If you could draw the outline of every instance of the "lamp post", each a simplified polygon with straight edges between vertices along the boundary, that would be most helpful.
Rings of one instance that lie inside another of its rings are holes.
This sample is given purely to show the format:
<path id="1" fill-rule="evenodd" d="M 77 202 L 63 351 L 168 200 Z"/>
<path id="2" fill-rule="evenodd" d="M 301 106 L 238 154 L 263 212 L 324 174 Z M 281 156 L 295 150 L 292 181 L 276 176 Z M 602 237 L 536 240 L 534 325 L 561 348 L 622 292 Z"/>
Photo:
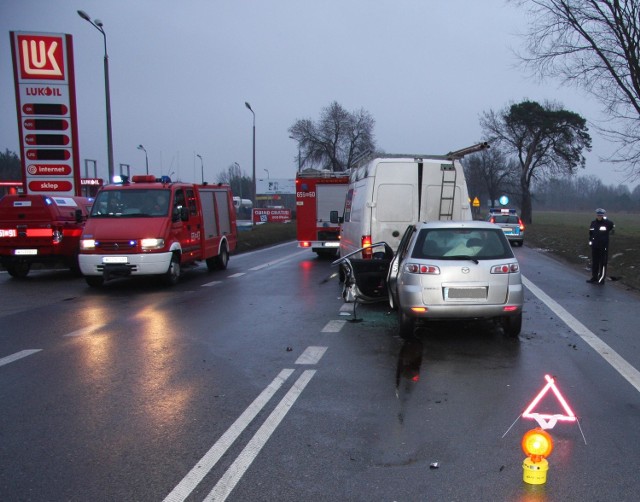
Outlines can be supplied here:
<path id="1" fill-rule="evenodd" d="M 148 157 L 147 152 L 143 145 L 141 144 L 139 145 L 138 145 L 137 149 L 144 151 L 145 155 L 146 171 L 147 176 L 149 174 Z"/>
<path id="2" fill-rule="evenodd" d="M 267 174 L 267 178 L 270 179 L 269 172 L 269 170 L 267 169 L 263 169 Z"/>
<path id="3" fill-rule="evenodd" d="M 113 144 L 112 135 L 110 96 L 109 76 L 108 59 L 106 34 L 103 27 L 103 23 L 99 19 L 92 20 L 88 14 L 81 10 L 76 11 L 80 17 L 88 22 L 103 34 L 104 44 L 104 68 L 105 90 L 107 136 L 108 158 L 108 182 L 112 182 L 114 174 Z"/>
<path id="4" fill-rule="evenodd" d="M 201 155 L 199 154 L 195 155 L 200 159 L 201 165 L 201 170 L 202 184 L 204 184 L 204 174 L 203 159 Z"/>
<path id="5" fill-rule="evenodd" d="M 239 190 L 240 194 L 239 195 L 242 202 L 242 190 L 243 178 L 241 168 L 238 162 L 234 162 L 234 164 L 237 168 L 239 177 Z"/>
<path id="6" fill-rule="evenodd" d="M 256 135 L 255 118 L 255 113 L 252 109 L 250 104 L 247 102 L 245 102 L 245 105 L 249 111 L 251 111 L 253 118 L 253 170 L 252 174 L 253 194 L 253 203 L 255 208 L 257 206 L 257 202 L 256 197 L 257 197 L 256 190 L 256 158 L 255 147 L 256 147 L 255 140 Z M 252 226 L 253 224 L 253 217 L 252 219 Z"/>

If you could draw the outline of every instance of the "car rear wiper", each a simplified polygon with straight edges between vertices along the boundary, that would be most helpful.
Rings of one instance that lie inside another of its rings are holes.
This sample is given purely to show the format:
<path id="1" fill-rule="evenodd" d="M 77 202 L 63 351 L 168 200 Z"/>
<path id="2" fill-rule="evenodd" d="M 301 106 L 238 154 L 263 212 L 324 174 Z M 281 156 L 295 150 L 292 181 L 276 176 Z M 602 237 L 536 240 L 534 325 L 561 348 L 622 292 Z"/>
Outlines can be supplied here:
<path id="1" fill-rule="evenodd" d="M 452 256 L 444 256 L 443 259 L 450 260 L 469 260 L 475 263 L 475 264 L 479 264 L 479 260 L 478 260 L 474 257 L 467 255 L 456 255 Z"/>

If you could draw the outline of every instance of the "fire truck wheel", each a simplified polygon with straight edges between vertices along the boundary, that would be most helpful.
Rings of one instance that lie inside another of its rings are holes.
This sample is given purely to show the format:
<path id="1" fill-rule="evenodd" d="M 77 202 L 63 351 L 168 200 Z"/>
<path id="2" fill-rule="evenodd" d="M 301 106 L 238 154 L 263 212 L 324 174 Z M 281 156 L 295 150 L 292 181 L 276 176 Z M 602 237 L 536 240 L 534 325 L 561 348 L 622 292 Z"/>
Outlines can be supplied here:
<path id="1" fill-rule="evenodd" d="M 91 287 L 97 288 L 101 287 L 104 283 L 104 280 L 102 276 L 86 276 L 85 279 L 87 284 Z"/>
<path id="2" fill-rule="evenodd" d="M 164 276 L 164 281 L 167 286 L 172 286 L 177 284 L 181 275 L 180 260 L 178 253 L 174 253 L 171 261 L 167 271 Z"/>
<path id="3" fill-rule="evenodd" d="M 227 268 L 229 259 L 229 253 L 224 242 L 221 247 L 220 254 L 214 257 L 206 259 L 206 264 L 209 271 L 220 270 L 224 270 Z"/>
<path id="4" fill-rule="evenodd" d="M 22 260 L 17 260 L 5 265 L 9 275 L 15 278 L 19 279 L 26 278 L 30 270 L 30 263 L 26 261 Z"/>

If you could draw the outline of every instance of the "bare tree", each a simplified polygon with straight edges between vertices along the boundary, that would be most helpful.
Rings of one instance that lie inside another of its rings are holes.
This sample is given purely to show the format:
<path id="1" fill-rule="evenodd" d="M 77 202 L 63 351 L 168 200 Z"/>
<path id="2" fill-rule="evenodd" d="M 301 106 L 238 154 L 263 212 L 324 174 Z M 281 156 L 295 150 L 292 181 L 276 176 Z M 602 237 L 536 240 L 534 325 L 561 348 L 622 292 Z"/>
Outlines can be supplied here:
<path id="1" fill-rule="evenodd" d="M 512 191 L 513 179 L 517 177 L 518 169 L 514 160 L 509 158 L 498 148 L 490 148 L 471 155 L 464 163 L 465 174 L 469 191 L 476 196 L 486 194 L 490 201 L 491 207 L 495 207 L 495 202 L 499 199 L 500 195 Z"/>
<path id="2" fill-rule="evenodd" d="M 533 20 L 526 35 L 527 54 L 521 57 L 526 65 L 538 72 L 541 77 L 558 77 L 563 81 L 583 88 L 594 95 L 605 106 L 605 110 L 612 120 L 610 125 L 599 128 L 605 136 L 617 143 L 619 147 L 608 161 L 625 164 L 630 179 L 640 179 L 640 2 L 636 0 L 512 0 L 517 4 L 528 8 Z"/>
<path id="3" fill-rule="evenodd" d="M 335 101 L 327 107 L 322 110 L 320 120 L 316 124 L 310 119 L 297 120 L 289 129 L 290 137 L 297 141 L 301 158 L 298 164 L 334 171 L 343 171 L 348 170 L 359 155 L 375 149 L 373 130 L 375 121 L 371 115 L 363 109 L 350 113 Z"/>
<path id="4" fill-rule="evenodd" d="M 586 120 L 577 114 L 563 109 L 557 104 L 547 103 L 543 106 L 535 102 L 525 101 L 518 104 L 513 104 L 499 113 L 493 111 L 485 112 L 481 118 L 480 123 L 487 140 L 491 143 L 504 148 L 505 153 L 514 155 L 519 168 L 519 181 L 521 216 L 525 223 L 531 223 L 532 219 L 531 194 L 530 189 L 532 182 L 535 178 L 550 174 L 574 174 L 578 166 L 584 167 L 585 159 L 582 152 L 591 148 L 591 138 L 587 131 Z"/>

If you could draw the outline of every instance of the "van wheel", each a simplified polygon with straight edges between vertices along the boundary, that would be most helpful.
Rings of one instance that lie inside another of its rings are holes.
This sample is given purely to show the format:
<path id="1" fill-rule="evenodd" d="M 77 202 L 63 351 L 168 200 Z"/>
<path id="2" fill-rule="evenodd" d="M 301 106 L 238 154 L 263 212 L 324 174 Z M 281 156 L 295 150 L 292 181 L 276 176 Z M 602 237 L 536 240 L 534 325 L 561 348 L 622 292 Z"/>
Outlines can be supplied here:
<path id="1" fill-rule="evenodd" d="M 165 285 L 170 286 L 176 285 L 179 281 L 181 273 L 180 260 L 178 253 L 174 253 L 173 255 L 167 271 L 163 277 Z"/>
<path id="2" fill-rule="evenodd" d="M 411 317 L 404 313 L 402 309 L 398 306 L 399 333 L 402 339 L 408 339 L 412 338 L 414 333 L 415 327 L 415 319 Z"/>
<path id="3" fill-rule="evenodd" d="M 104 278 L 101 276 L 85 276 L 86 283 L 91 287 L 96 288 L 102 287 L 104 283 Z"/>
<path id="4" fill-rule="evenodd" d="M 17 279 L 21 279 L 26 278 L 29 273 L 31 264 L 29 262 L 22 260 L 16 260 L 6 265 L 7 273 L 12 277 Z"/>
<path id="5" fill-rule="evenodd" d="M 516 338 L 521 332 L 522 320 L 522 312 L 514 316 L 507 316 L 502 319 L 502 323 L 504 332 L 508 337 Z"/>
<path id="6" fill-rule="evenodd" d="M 218 256 L 206 259 L 207 267 L 209 271 L 220 270 L 224 270 L 227 268 L 229 260 L 229 253 L 226 244 L 223 243 L 221 247 L 220 253 Z"/>

